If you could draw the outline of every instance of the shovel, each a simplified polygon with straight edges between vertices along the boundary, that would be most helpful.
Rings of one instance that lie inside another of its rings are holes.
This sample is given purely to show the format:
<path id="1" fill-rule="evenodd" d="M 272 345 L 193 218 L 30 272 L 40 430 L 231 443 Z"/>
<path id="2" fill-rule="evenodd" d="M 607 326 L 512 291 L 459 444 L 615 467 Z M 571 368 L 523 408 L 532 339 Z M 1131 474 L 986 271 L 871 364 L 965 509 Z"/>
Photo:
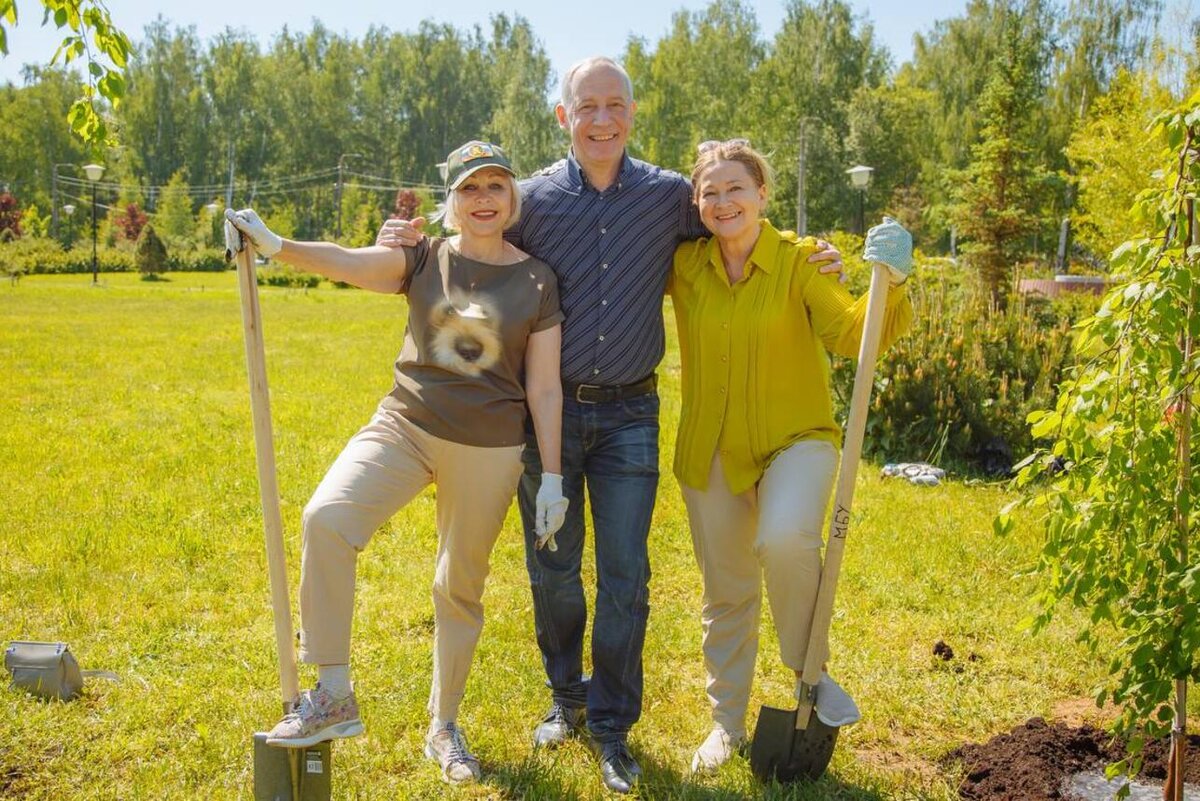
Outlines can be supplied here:
<path id="1" fill-rule="evenodd" d="M 869 291 L 866 320 L 862 337 L 831 522 L 803 671 L 797 709 L 785 710 L 762 706 L 749 755 L 752 772 L 762 781 L 792 782 L 801 779 L 816 780 L 824 773 L 832 757 L 840 728 L 821 721 L 815 708 L 817 691 L 827 650 L 834 598 L 846 538 L 849 531 L 851 509 L 889 284 L 889 271 L 886 265 L 875 262 Z"/>
<path id="2" fill-rule="evenodd" d="M 258 473 L 278 658 L 283 711 L 290 712 L 299 696 L 299 690 L 277 481 L 261 319 L 252 243 L 227 221 L 225 225 L 226 259 L 236 256 Z M 253 738 L 255 801 L 329 801 L 331 794 L 330 768 L 331 750 L 328 742 L 301 749 L 286 749 L 267 746 L 265 733 L 259 732 Z"/>

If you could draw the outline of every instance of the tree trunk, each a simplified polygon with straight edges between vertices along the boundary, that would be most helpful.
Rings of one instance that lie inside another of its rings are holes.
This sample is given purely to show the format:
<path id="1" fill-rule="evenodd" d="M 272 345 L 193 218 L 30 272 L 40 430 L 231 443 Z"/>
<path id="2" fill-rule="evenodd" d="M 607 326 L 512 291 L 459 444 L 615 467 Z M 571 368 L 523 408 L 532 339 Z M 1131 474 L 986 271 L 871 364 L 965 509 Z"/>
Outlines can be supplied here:
<path id="1" fill-rule="evenodd" d="M 1189 550 L 1189 524 L 1191 501 L 1189 490 L 1191 477 L 1190 440 L 1192 411 L 1190 383 L 1187 379 L 1186 371 L 1192 360 L 1194 343 L 1186 322 L 1180 343 L 1184 360 L 1185 382 L 1178 404 L 1177 420 L 1177 443 L 1178 475 L 1176 495 L 1176 516 L 1179 540 L 1178 545 L 1182 564 L 1188 564 Z M 1182 678 L 1175 679 L 1174 723 L 1171 736 L 1171 751 L 1167 780 L 1163 787 L 1164 801 L 1183 801 L 1187 718 L 1187 676 L 1190 672 L 1190 665 Z M 1189 197 L 1187 201 L 1187 236 L 1193 246 L 1200 244 L 1200 236 L 1195 223 L 1195 201 Z M 1191 321 L 1196 305 L 1196 290 L 1194 280 L 1189 295 L 1184 321 Z"/>

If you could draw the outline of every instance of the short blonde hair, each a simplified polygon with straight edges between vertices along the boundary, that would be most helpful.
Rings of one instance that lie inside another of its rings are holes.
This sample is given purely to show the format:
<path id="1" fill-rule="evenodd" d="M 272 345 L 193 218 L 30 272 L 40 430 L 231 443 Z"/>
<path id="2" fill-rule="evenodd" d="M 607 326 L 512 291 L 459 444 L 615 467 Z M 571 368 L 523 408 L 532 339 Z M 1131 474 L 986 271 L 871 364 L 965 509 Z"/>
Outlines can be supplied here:
<path id="1" fill-rule="evenodd" d="M 458 207 L 458 189 L 448 191 L 443 211 L 440 218 L 443 228 L 453 231 L 460 231 L 460 211 Z M 503 177 L 508 181 L 510 192 L 513 198 L 511 214 L 504 224 L 504 230 L 507 230 L 518 222 L 521 210 L 521 195 L 516 179 L 506 172 Z"/>
<path id="2" fill-rule="evenodd" d="M 734 161 L 744 165 L 757 186 L 766 188 L 769 194 L 774 179 L 773 172 L 765 157 L 744 140 L 733 139 L 717 143 L 701 151 L 698 156 L 691 174 L 694 200 L 699 197 L 699 179 L 704 171 L 719 161 Z"/>

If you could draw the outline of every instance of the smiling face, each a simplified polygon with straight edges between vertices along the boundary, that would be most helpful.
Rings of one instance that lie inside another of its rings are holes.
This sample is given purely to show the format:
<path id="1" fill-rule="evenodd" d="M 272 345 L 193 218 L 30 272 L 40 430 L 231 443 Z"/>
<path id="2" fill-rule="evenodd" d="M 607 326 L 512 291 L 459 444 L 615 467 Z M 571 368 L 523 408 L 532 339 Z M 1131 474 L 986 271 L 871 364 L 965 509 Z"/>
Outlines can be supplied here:
<path id="1" fill-rule="evenodd" d="M 706 227 L 717 237 L 724 240 L 737 240 L 744 237 L 757 235 L 758 221 L 766 206 L 767 188 L 756 181 L 744 162 L 718 159 L 700 173 L 696 182 L 695 192 L 701 218 Z"/>
<path id="2" fill-rule="evenodd" d="M 561 102 L 555 110 L 561 127 L 569 133 L 575 157 L 586 171 L 609 169 L 620 162 L 630 133 L 636 108 L 631 96 L 625 77 L 611 65 L 600 62 L 583 68 L 568 77 L 571 82 L 570 91 L 565 93 L 566 106 Z"/>
<path id="3" fill-rule="evenodd" d="M 453 191 L 455 197 L 454 222 L 462 235 L 477 237 L 499 236 L 509 222 L 514 208 L 513 182 L 511 176 L 505 170 L 495 167 L 486 167 L 470 175 Z"/>

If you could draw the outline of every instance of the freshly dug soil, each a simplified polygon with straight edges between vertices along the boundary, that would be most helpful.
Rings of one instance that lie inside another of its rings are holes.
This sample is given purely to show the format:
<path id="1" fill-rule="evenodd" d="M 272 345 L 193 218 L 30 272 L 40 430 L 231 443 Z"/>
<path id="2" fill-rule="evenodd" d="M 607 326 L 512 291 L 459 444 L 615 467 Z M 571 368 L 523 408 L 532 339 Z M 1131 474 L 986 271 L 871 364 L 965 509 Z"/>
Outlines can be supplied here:
<path id="1" fill-rule="evenodd" d="M 1123 743 L 1110 744 L 1110 734 L 1089 725 L 1074 728 L 1062 723 L 1048 723 L 1040 717 L 1031 719 L 1007 733 L 996 736 L 986 743 L 965 745 L 947 755 L 946 760 L 961 762 L 965 775 L 959 791 L 960 797 L 972 801 L 1041 801 L 1066 798 L 1062 792 L 1064 778 L 1083 770 L 1099 767 L 1118 760 L 1124 755 Z M 1146 745 L 1141 777 L 1159 781 L 1165 780 L 1169 742 L 1157 741 Z M 1200 783 L 1200 736 L 1189 735 L 1185 759 L 1185 784 Z"/>

